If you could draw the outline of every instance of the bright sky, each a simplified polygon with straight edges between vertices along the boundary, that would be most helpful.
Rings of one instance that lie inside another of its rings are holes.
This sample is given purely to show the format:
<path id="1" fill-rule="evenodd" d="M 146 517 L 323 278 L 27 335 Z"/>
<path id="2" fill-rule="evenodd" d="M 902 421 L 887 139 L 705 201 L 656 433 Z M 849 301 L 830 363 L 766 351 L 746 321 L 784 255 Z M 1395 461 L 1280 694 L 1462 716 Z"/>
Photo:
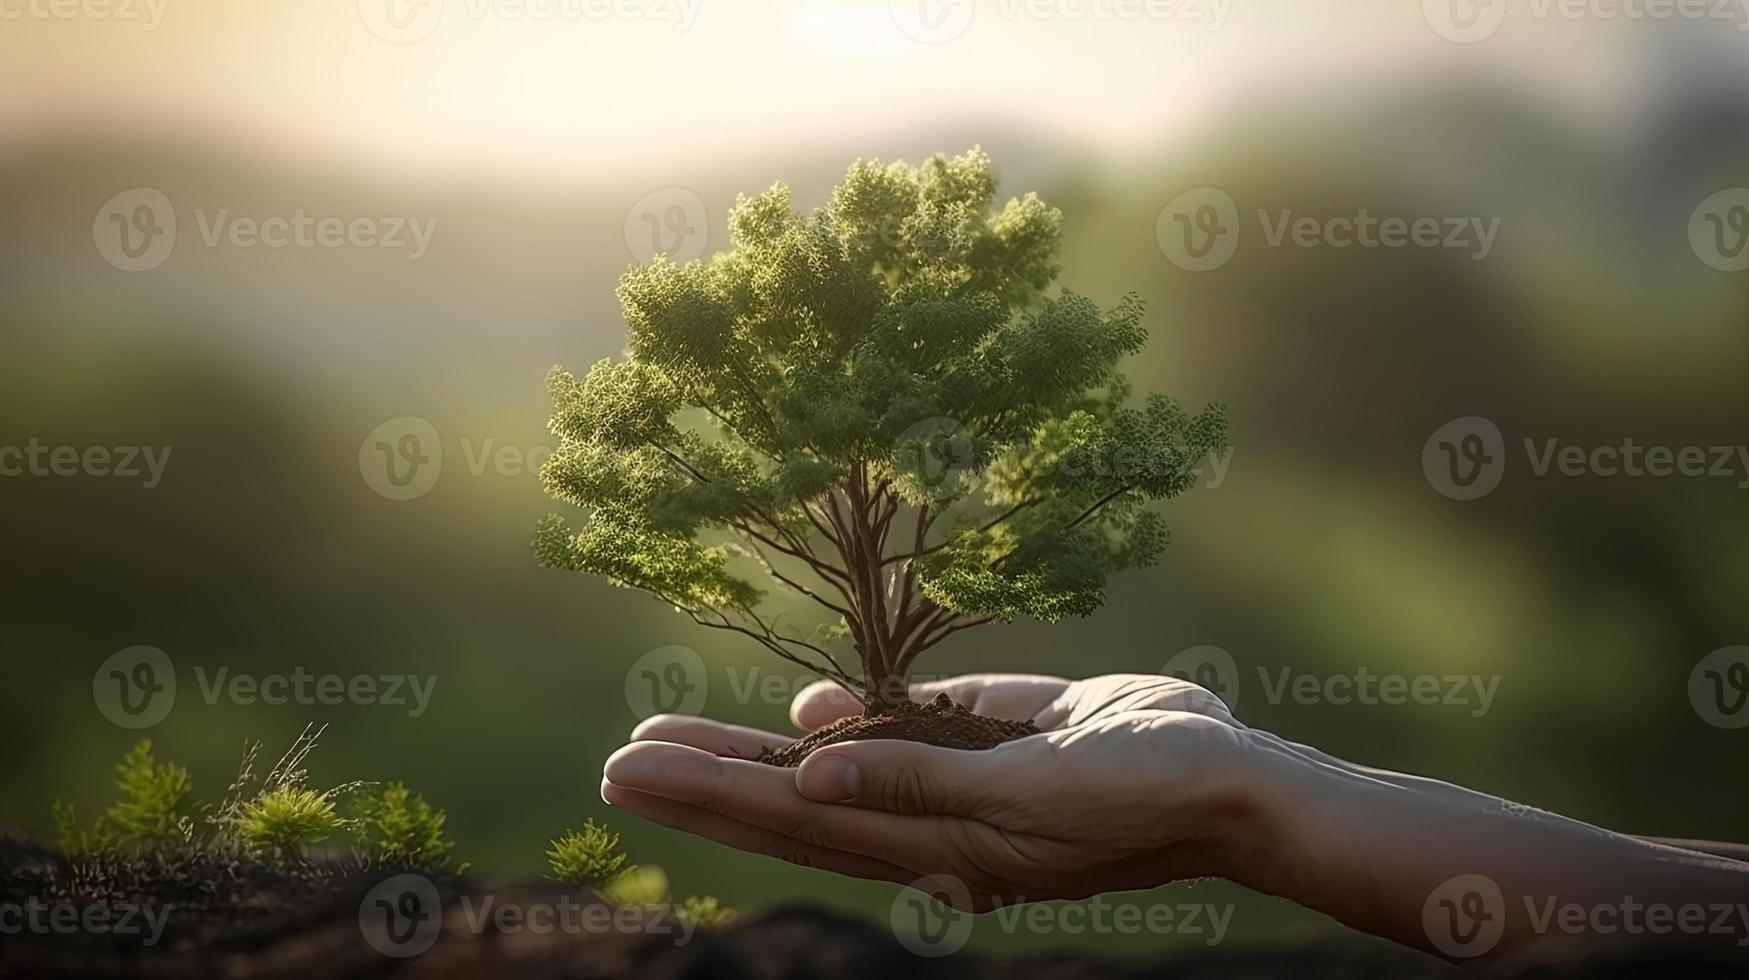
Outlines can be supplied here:
<path id="1" fill-rule="evenodd" d="M 360 156 L 411 168 L 563 169 L 581 160 L 632 170 L 678 155 L 721 154 L 862 132 L 975 118 L 1006 120 L 1102 148 L 1157 144 L 1248 96 L 1326 98 L 1432 71 L 1513 72 L 1599 106 L 1615 105 L 1625 23 L 1510 23 L 1479 44 L 1455 44 L 1435 31 L 1415 0 L 604 0 L 0 0 L 0 138 L 30 137 L 45 127 L 102 127 L 182 138 L 188 134 L 331 157 Z"/>

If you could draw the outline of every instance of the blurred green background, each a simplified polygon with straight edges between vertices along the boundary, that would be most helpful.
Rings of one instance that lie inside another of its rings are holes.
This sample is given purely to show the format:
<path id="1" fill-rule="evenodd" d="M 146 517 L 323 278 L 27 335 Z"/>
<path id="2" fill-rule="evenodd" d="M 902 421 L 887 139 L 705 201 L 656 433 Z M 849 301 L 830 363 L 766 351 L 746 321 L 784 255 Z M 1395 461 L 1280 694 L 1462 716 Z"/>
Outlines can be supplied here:
<path id="1" fill-rule="evenodd" d="M 247 739 L 273 753 L 310 721 L 330 726 L 310 768 L 317 782 L 400 778 L 447 810 L 460 855 L 486 876 L 539 873 L 548 839 L 588 817 L 607 818 L 638 861 L 665 866 L 679 893 L 709 892 L 746 911 L 808 899 L 884 918 L 896 890 L 746 856 L 611 812 L 596 796 L 600 765 L 636 722 L 623 693 L 627 668 L 646 650 L 677 643 L 713 665 L 710 715 L 786 731 L 783 702 L 735 699 L 722 671 L 800 681 L 789 665 L 601 581 L 536 568 L 527 541 L 549 504 L 530 473 L 472 472 L 471 454 L 547 447 L 544 372 L 620 353 L 625 332 L 612 293 L 645 195 L 680 186 L 704 203 L 707 252 L 721 247 L 732 197 L 782 178 L 812 207 L 856 156 L 911 159 L 981 144 L 1003 173 L 1003 196 L 1034 190 L 1065 211 L 1062 284 L 1108 305 L 1132 289 L 1148 300 L 1151 343 L 1128 369 L 1138 389 L 1231 406 L 1233 458 L 1223 481 L 1162 505 L 1174 535 L 1162 565 L 1113 579 L 1106 608 L 1083 622 L 995 627 L 961 634 L 919 664 L 922 671 L 1154 672 L 1180 650 L 1213 643 L 1241 666 L 1240 719 L 1350 759 L 1450 780 L 1631 833 L 1742 839 L 1748 732 L 1707 725 L 1686 694 L 1690 669 L 1713 649 L 1749 642 L 1747 478 L 1532 477 L 1521 441 L 1731 447 L 1749 440 L 1749 275 L 1714 271 L 1689 246 L 1690 213 L 1715 190 L 1749 183 L 1745 36 L 1719 24 L 1512 25 L 1490 51 L 1447 44 L 1410 12 L 1361 24 L 1375 4 L 1330 5 L 1322 31 L 1367 30 L 1366 44 L 1280 49 L 1270 17 L 1306 16 L 1259 3 L 1217 34 L 1166 23 L 1160 47 L 1107 48 L 1096 30 L 1004 23 L 888 64 L 864 51 L 826 78 L 851 121 L 811 101 L 774 131 L 771 106 L 750 106 L 746 133 L 704 66 L 655 95 L 593 90 L 566 104 L 584 118 L 599 101 L 661 133 L 666 109 L 710 105 L 717 129 L 644 153 L 618 135 L 525 168 L 450 117 L 402 116 L 409 137 L 467 133 L 481 153 L 432 152 L 414 169 L 357 151 L 359 140 L 221 127 L 212 104 L 142 116 L 134 93 L 115 116 L 70 116 L 96 89 L 9 105 L 0 156 L 0 445 L 173 446 L 162 485 L 85 477 L 1 478 L 0 824 L 48 838 L 50 801 L 64 796 L 89 813 L 109 797 L 110 766 L 141 735 L 107 723 L 92 701 L 93 670 L 116 650 L 149 643 L 177 664 L 179 699 L 151 736 L 161 755 L 190 765 L 202 796 L 221 795 Z M 193 212 L 408 216 L 439 220 L 430 251 L 206 247 Z M 1255 210 L 1325 216 L 1372 214 L 1500 217 L 1494 251 L 1266 247 Z M 242 673 L 435 674 L 431 708 L 204 704 L 194 668 Z M 1306 673 L 1498 674 L 1493 708 L 1269 703 L 1256 672 L 1289 666 Z M 178 248 L 151 272 L 119 272 L 93 248 L 92 217 L 115 192 L 156 187 L 178 207 Z M 1422 473 L 1423 444 L 1448 420 L 1478 414 L 1500 425 L 1511 461 L 1497 491 L 1475 502 L 1447 500 Z M 1236 200 L 1245 226 L 1235 258 L 1211 273 L 1181 271 L 1155 238 L 1162 207 L 1185 190 L 1215 185 Z M 411 501 L 385 500 L 360 473 L 359 445 L 378 424 L 403 415 L 428 419 L 442 440 L 442 476 Z M 1238 903 L 1230 944 L 1356 939 L 1323 917 L 1216 882 L 1140 897 Z M 217 89 L 253 73 L 248 56 L 212 64 L 171 18 L 139 58 L 177 58 Z M 1196 938 L 1011 935 L 980 924 L 979 945 L 1162 948 Z M 514 109 L 529 70 L 469 111 L 505 126 L 588 126 Z M 920 75 L 960 97 L 893 105 L 874 80 Z M 1033 63 L 1033 82 L 979 89 L 980 58 Z M 1197 53 L 1211 51 L 1192 88 L 1149 59 Z M 1064 95 L 1088 98 L 1103 142 L 1065 122 Z M 304 118 L 290 86 L 258 116 Z M 120 51 L 135 43 L 88 24 L 92 45 Z M 1084 76 L 1107 60 L 1119 97 Z M 707 10 L 684 43 L 711 44 Z M 435 36 L 450 53 L 474 23 Z M 253 49 L 209 24 L 231 56 Z M 336 86 L 306 54 L 311 86 Z"/>

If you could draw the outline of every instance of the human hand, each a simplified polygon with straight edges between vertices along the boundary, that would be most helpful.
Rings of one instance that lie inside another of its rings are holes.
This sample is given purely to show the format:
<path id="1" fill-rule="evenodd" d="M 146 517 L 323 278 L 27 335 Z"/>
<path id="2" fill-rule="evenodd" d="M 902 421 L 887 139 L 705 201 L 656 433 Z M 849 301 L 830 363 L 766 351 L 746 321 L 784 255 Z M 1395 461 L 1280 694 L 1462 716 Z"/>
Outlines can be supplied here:
<path id="1" fill-rule="evenodd" d="M 666 715 L 647 719 L 605 765 L 602 799 L 658 822 L 739 848 L 845 874 L 909 883 L 941 874 L 957 879 L 970 894 L 941 896 L 978 911 L 1020 900 L 1076 899 L 1107 891 L 1153 887 L 1176 879 L 1214 875 L 1243 880 L 1264 864 L 1272 835 L 1266 802 L 1268 770 L 1287 750 L 1239 725 L 1218 697 L 1189 681 L 1154 675 L 1112 675 L 1077 681 L 1045 676 L 988 674 L 913 685 L 911 696 L 922 701 L 942 693 L 980 715 L 1035 722 L 1042 733 L 978 752 L 893 740 L 847 742 L 821 748 L 793 771 L 750 761 L 761 749 L 790 741 L 784 736 L 700 718 Z M 860 711 L 860 706 L 834 685 L 821 682 L 798 694 L 791 719 L 810 731 Z"/>

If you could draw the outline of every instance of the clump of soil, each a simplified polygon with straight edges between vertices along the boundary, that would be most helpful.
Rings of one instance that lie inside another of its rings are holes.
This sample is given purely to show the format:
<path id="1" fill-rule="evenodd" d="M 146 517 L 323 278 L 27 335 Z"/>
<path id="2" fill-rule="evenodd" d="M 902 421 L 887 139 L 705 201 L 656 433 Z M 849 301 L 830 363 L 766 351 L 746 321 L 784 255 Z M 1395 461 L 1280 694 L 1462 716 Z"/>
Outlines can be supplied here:
<path id="1" fill-rule="evenodd" d="M 874 739 L 899 739 L 956 749 L 988 749 L 1009 741 L 1040 733 L 1031 721 L 1008 721 L 976 714 L 941 694 L 928 703 L 909 702 L 880 714 L 855 716 L 840 720 L 786 746 L 766 749 L 755 761 L 782 767 L 798 767 L 807 756 L 820 747 L 847 741 Z"/>

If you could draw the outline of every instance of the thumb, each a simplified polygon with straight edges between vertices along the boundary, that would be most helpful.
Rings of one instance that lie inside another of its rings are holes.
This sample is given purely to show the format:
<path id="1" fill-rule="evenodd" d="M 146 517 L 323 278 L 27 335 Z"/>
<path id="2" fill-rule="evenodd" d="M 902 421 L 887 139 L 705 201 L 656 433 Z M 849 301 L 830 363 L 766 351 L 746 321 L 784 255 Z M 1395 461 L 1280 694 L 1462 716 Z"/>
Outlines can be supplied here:
<path id="1" fill-rule="evenodd" d="M 796 774 L 798 792 L 808 799 L 904 814 L 972 816 L 999 792 L 998 786 L 1009 785 L 1022 768 L 1013 760 L 1015 741 L 987 750 L 952 749 L 903 740 L 866 740 L 827 746 L 812 753 L 803 761 Z"/>

